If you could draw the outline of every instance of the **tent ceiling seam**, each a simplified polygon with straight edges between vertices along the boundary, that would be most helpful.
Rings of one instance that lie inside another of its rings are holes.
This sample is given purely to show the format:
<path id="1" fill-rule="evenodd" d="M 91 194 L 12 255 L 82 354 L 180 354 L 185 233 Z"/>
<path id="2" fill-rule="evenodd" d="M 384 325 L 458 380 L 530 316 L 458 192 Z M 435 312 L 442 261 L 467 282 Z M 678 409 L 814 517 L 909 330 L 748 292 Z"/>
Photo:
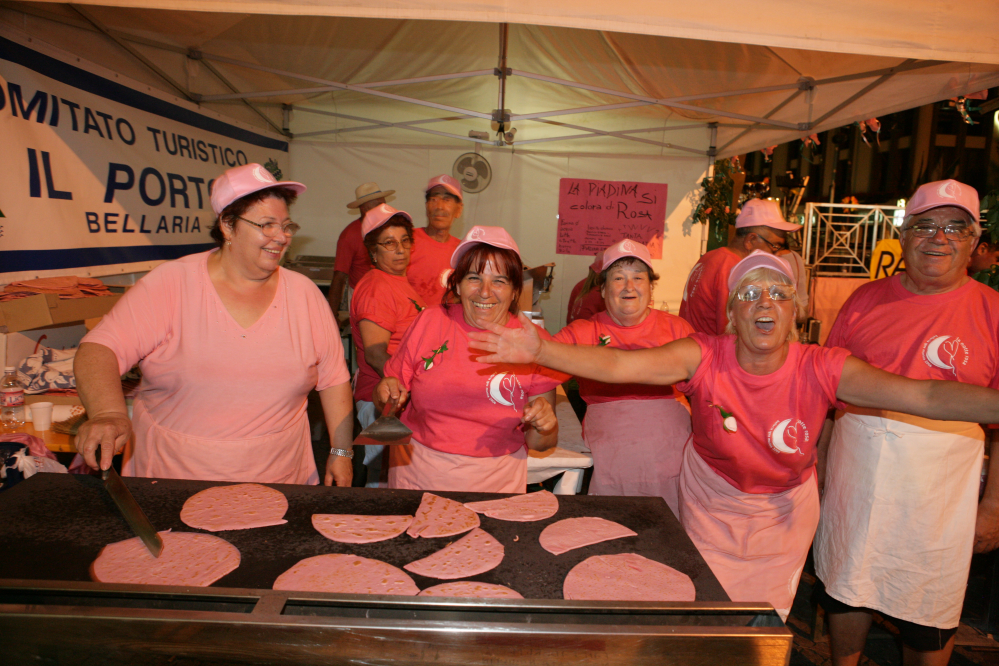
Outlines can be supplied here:
<path id="1" fill-rule="evenodd" d="M 768 118 L 782 109 L 804 92 L 799 89 L 770 111 L 764 117 Z M 747 127 L 735 137 L 718 149 L 719 153 L 723 152 L 726 148 L 759 126 L 754 124 Z"/>
<path id="2" fill-rule="evenodd" d="M 894 69 L 880 76 L 880 77 L 821 116 L 814 122 L 813 126 L 817 126 L 830 117 L 834 115 L 868 93 L 884 83 L 895 75 L 896 70 Z M 903 67 L 917 62 L 913 60 L 908 60 L 899 67 Z"/>

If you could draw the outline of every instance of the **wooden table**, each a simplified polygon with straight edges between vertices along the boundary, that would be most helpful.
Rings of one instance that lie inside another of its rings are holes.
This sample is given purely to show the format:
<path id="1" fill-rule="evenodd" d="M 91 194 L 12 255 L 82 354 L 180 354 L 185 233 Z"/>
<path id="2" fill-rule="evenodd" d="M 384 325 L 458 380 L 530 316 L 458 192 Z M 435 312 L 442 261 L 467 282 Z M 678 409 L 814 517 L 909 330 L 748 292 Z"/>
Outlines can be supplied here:
<path id="1" fill-rule="evenodd" d="M 32 422 L 26 422 L 23 426 L 14 430 L 0 430 L 0 434 L 15 433 L 24 433 L 35 436 L 43 440 L 49 450 L 58 453 L 76 453 L 76 449 L 74 444 L 75 436 L 56 432 L 50 429 L 45 431 L 37 432 L 34 428 Z"/>

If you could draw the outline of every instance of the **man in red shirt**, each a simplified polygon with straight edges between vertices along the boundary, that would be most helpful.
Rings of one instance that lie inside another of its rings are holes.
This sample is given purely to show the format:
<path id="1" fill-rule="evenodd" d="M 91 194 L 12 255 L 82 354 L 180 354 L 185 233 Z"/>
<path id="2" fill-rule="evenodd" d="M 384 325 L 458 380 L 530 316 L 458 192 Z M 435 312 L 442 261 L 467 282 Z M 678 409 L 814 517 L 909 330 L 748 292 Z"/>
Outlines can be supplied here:
<path id="1" fill-rule="evenodd" d="M 462 185 L 454 178 L 447 175 L 440 175 L 430 179 L 425 190 L 427 226 L 415 230 L 411 260 L 406 276 L 417 293 L 421 295 L 429 307 L 439 305 L 445 292 L 446 281 L 451 269 L 450 264 L 451 256 L 461 240 L 450 233 L 453 223 L 461 216 L 463 209 Z"/>
<path id="2" fill-rule="evenodd" d="M 987 236 L 987 234 L 984 234 L 973 251 L 968 266 L 968 274 L 973 275 L 978 272 L 991 269 L 993 265 L 999 264 L 999 244 L 992 242 Z"/>
<path id="3" fill-rule="evenodd" d="M 787 246 L 786 234 L 800 230 L 801 226 L 784 221 L 776 202 L 760 199 L 751 199 L 744 204 L 736 220 L 736 232 L 727 246 L 710 251 L 703 255 L 691 270 L 684 291 L 679 313 L 696 331 L 712 335 L 722 335 L 728 323 L 726 304 L 728 293 L 728 277 L 731 270 L 736 264 L 756 249 L 773 254 Z"/>
<path id="4" fill-rule="evenodd" d="M 355 188 L 355 200 L 347 204 L 348 209 L 359 209 L 360 217 L 348 225 L 340 234 L 337 244 L 333 278 L 328 295 L 328 303 L 342 328 L 349 320 L 349 316 L 340 321 L 339 315 L 347 283 L 353 289 L 361 278 L 372 266 L 370 255 L 364 246 L 361 231 L 361 223 L 366 212 L 386 202 L 387 197 L 394 194 L 394 190 L 382 191 L 376 182 L 368 182 Z"/>

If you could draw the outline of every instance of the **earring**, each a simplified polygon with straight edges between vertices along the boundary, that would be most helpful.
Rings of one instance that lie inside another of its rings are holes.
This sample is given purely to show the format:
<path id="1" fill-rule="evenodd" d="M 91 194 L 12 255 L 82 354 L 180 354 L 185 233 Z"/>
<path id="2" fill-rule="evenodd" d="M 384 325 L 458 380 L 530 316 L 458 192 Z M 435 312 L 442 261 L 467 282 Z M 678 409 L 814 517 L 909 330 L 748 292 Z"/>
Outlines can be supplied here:
<path id="1" fill-rule="evenodd" d="M 227 247 L 231 246 L 231 241 L 229 240 L 228 239 L 225 243 L 225 244 Z"/>

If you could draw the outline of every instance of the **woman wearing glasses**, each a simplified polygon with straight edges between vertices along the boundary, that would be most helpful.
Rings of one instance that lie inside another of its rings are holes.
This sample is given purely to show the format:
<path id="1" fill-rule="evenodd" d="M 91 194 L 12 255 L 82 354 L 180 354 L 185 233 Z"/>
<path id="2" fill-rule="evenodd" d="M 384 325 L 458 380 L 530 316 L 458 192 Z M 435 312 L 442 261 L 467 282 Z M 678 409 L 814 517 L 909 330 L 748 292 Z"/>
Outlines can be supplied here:
<path id="1" fill-rule="evenodd" d="M 101 448 L 100 467 L 108 468 L 113 454 L 124 450 L 123 473 L 131 476 L 275 483 L 317 483 L 319 479 L 311 445 L 305 398 L 311 390 L 318 389 L 334 447 L 326 464 L 325 483 L 350 486 L 352 471 L 350 460 L 352 409 L 349 380 L 337 326 L 321 293 L 309 279 L 278 266 L 298 226 L 289 219 L 288 207 L 306 187 L 298 182 L 279 182 L 257 163 L 229 169 L 212 184 L 211 202 L 218 219 L 210 231 L 219 248 L 165 263 L 141 279 L 83 340 L 75 360 L 77 386 L 89 417 L 76 438 L 77 448 L 91 467 L 97 468 L 96 449 Z M 119 377 L 137 362 L 144 375 L 129 419 Z"/>
<path id="2" fill-rule="evenodd" d="M 829 407 L 842 401 L 870 407 L 883 407 L 930 417 L 993 421 L 999 416 L 999 392 L 951 382 L 918 382 L 878 370 L 841 349 L 794 343 L 795 288 L 792 272 L 785 260 L 758 250 L 736 264 L 729 276 L 728 318 L 730 334 L 716 337 L 700 333 L 653 349 L 633 350 L 565 345 L 543 340 L 528 329 L 506 330 L 491 326 L 488 333 L 471 334 L 475 345 L 494 353 L 480 357 L 480 362 L 535 362 L 559 370 L 611 383 L 674 384 L 691 399 L 693 443 L 686 448 L 679 483 L 680 518 L 683 526 L 733 601 L 768 601 L 786 619 L 820 513 L 815 477 L 816 443 Z"/>
<path id="3" fill-rule="evenodd" d="M 407 279 L 406 273 L 410 263 L 413 240 L 413 226 L 411 216 L 386 204 L 382 204 L 364 214 L 361 228 L 363 241 L 374 266 L 357 284 L 351 301 L 350 312 L 351 329 L 357 353 L 358 369 L 354 390 L 358 419 L 362 427 L 370 425 L 377 417 L 372 400 L 372 391 L 384 375 L 384 366 L 394 353 L 411 323 L 426 306 L 424 299 L 413 288 Z M 365 464 L 370 466 L 384 447 L 368 445 L 365 452 Z M 369 481 L 378 482 L 377 473 Z M 370 471 L 376 472 L 379 466 L 373 466 Z"/>

